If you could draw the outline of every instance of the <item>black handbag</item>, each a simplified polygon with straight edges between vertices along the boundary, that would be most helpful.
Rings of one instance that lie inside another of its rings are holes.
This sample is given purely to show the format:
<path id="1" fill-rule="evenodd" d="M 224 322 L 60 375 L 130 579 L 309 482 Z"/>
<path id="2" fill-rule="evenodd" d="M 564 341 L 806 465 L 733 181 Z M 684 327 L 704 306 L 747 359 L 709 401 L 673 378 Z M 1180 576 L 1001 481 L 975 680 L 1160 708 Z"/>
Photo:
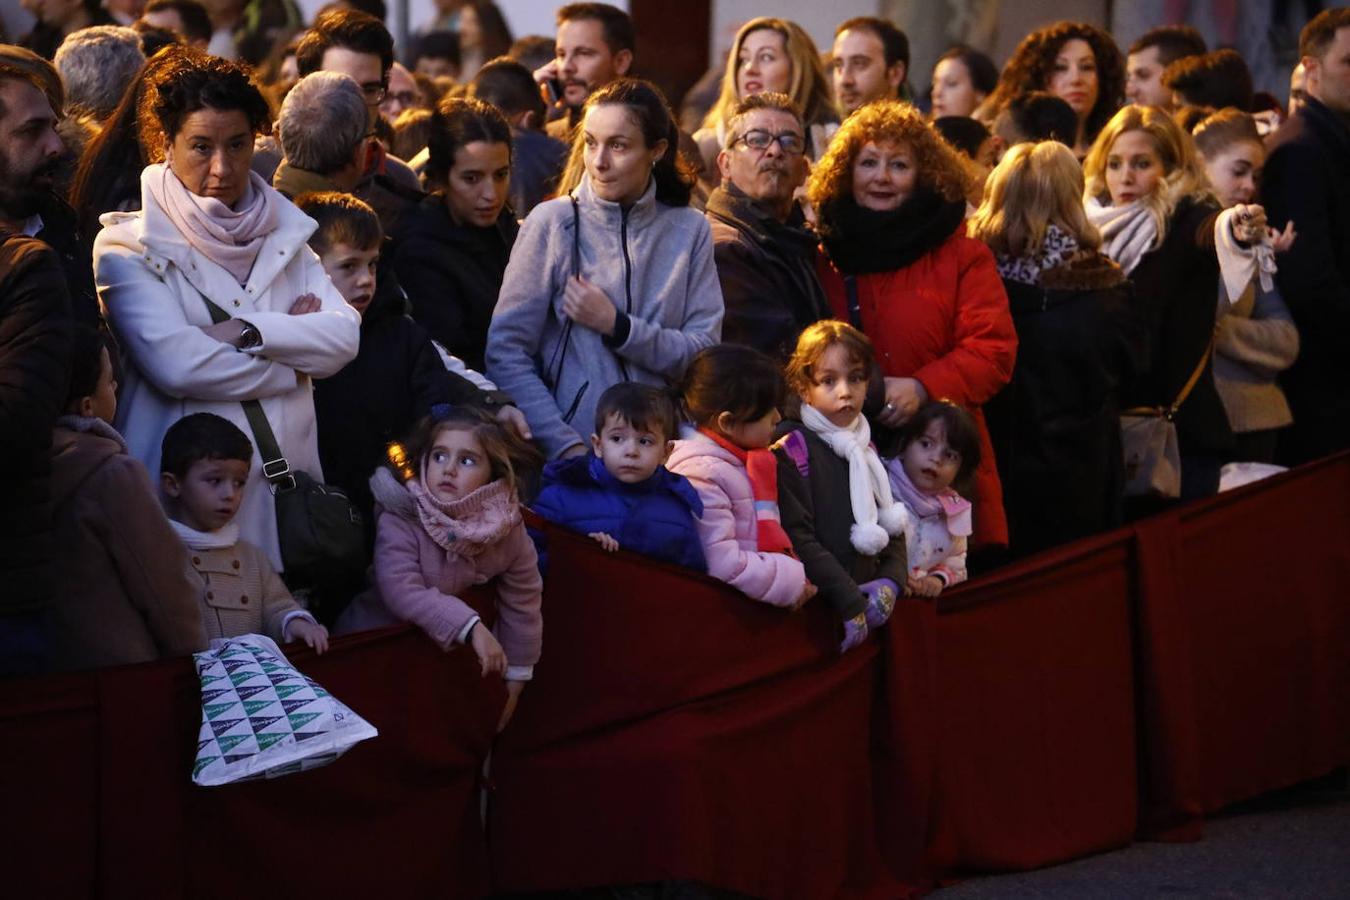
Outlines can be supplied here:
<path id="1" fill-rule="evenodd" d="M 364 525 L 361 513 L 342 489 L 321 483 L 303 471 L 293 471 L 282 453 L 259 400 L 246 400 L 241 403 L 262 460 L 262 472 L 274 495 L 278 535 L 286 582 L 292 589 L 329 584 L 341 584 L 362 574 L 366 562 Z M 231 318 L 228 313 L 204 296 L 212 321 L 218 324 Z"/>

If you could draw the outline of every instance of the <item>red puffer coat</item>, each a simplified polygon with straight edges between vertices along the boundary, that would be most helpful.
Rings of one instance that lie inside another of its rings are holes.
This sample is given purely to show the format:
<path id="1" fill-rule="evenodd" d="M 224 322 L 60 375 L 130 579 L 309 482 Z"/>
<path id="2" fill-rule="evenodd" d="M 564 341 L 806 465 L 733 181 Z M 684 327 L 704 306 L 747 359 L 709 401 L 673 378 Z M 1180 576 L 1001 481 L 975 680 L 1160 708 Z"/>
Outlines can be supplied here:
<path id="1" fill-rule="evenodd" d="M 982 461 L 975 476 L 972 500 L 974 507 L 973 545 L 1007 545 L 1008 531 L 994 454 L 980 407 L 1009 382 L 1014 365 L 1017 340 L 1007 298 L 992 252 L 982 243 L 967 236 L 962 225 L 938 247 L 902 269 L 856 276 L 862 327 L 872 341 L 884 376 L 912 377 L 921 382 L 931 398 L 950 400 L 968 409 L 975 416 L 981 435 Z M 816 269 L 836 317 L 848 320 L 848 307 L 844 278 L 822 251 Z"/>

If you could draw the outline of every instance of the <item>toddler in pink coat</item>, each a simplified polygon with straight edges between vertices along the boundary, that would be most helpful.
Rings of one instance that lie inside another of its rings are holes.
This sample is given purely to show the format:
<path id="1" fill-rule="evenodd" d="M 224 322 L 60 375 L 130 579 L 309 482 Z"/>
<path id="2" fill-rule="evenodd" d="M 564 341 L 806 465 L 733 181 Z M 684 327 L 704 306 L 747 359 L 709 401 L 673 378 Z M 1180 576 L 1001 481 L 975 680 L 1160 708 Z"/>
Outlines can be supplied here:
<path id="1" fill-rule="evenodd" d="M 500 727 L 505 727 L 540 655 L 542 642 L 541 582 L 536 553 L 521 518 L 518 488 L 525 470 L 538 462 L 538 453 L 485 413 L 469 408 L 438 407 L 422 422 L 406 448 L 391 447 L 391 466 L 379 468 L 370 483 L 376 504 L 377 532 L 374 554 L 374 586 L 355 599 L 337 623 L 338 634 L 403 622 L 415 623 L 446 651 L 460 643 L 471 647 L 478 658 L 484 676 L 494 672 L 505 677 L 509 696 Z M 491 630 L 459 595 L 468 589 L 495 580 L 496 624 Z"/>
<path id="2" fill-rule="evenodd" d="M 777 504 L 777 462 L 769 448 L 786 387 L 774 361 L 765 355 L 745 346 L 726 344 L 704 349 L 692 359 L 682 385 L 683 407 L 696 429 L 686 429 L 683 439 L 676 441 L 667 463 L 668 470 L 687 478 L 698 491 L 704 510 L 697 526 L 710 575 L 724 581 L 753 599 L 780 607 L 798 607 L 816 593 L 781 524 Z"/>

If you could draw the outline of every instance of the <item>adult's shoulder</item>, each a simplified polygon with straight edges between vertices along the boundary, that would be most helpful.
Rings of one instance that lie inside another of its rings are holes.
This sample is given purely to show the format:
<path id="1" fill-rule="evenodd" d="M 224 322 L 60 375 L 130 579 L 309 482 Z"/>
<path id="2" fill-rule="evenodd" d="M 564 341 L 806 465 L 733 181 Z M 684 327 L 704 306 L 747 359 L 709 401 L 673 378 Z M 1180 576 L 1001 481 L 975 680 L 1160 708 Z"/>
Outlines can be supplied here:
<path id="1" fill-rule="evenodd" d="M 0 241 L 0 279 L 7 280 L 19 276 L 28 274 L 35 268 L 54 266 L 59 270 L 59 257 L 54 249 L 39 239 L 20 234 L 10 234 Z"/>
<path id="2" fill-rule="evenodd" d="M 107 213 L 100 217 L 102 227 L 94 238 L 93 253 L 95 261 L 104 253 L 131 254 L 139 255 L 144 250 L 140 227 L 142 215 L 140 211 L 123 212 L 117 211 Z"/>

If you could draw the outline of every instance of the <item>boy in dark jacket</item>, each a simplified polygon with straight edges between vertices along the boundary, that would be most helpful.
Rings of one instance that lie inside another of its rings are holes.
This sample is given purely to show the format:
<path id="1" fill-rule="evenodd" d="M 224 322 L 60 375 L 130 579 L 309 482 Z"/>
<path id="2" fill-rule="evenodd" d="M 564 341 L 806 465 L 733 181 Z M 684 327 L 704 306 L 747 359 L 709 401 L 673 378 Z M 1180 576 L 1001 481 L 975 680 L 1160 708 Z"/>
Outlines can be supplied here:
<path id="1" fill-rule="evenodd" d="M 693 519 L 702 515 L 702 504 L 694 487 L 684 478 L 664 468 L 677 428 L 673 401 L 656 387 L 624 381 L 607 389 L 598 400 L 592 444 L 594 453 L 561 458 L 547 465 L 543 475 L 543 486 L 532 508 L 545 519 L 588 535 L 611 553 L 621 548 L 706 573 L 706 563 Z"/>

